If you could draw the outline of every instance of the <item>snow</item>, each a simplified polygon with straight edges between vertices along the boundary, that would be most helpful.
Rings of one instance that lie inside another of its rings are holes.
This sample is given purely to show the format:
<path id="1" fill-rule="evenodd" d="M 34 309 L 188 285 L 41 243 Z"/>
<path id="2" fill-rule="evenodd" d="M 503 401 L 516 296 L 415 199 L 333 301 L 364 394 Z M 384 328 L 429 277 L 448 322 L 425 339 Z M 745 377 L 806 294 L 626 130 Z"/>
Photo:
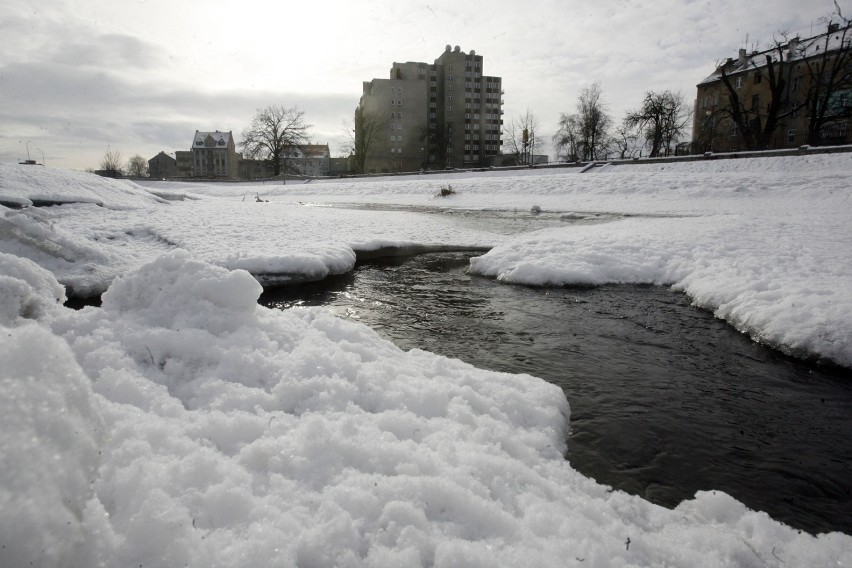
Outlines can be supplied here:
<path id="1" fill-rule="evenodd" d="M 671 511 L 580 476 L 563 457 L 570 410 L 561 389 L 534 377 L 491 372 L 423 351 L 404 352 L 366 327 L 319 309 L 269 310 L 258 305 L 258 276 L 314 279 L 351 269 L 357 253 L 389 247 L 488 247 L 470 268 L 506 281 L 545 285 L 639 282 L 673 285 L 753 337 L 785 349 L 850 364 L 850 217 L 848 177 L 850 154 L 611 168 L 583 174 L 556 170 L 468 174 L 447 178 L 458 194 L 436 199 L 442 179 L 426 176 L 270 185 L 136 185 L 39 167 L 0 165 L 0 195 L 32 200 L 38 194 L 77 204 L 0 210 L 0 405 L 0 565 L 83 566 L 629 566 L 852 565 L 852 536 L 836 533 L 814 536 L 794 530 L 718 491 L 701 492 Z M 433 210 L 502 209 L 526 216 L 533 206 L 582 221 L 513 236 Z M 75 293 L 104 291 L 102 307 L 74 311 L 62 306 L 66 285 Z M 190 196 L 185 201 L 160 199 L 150 192 Z M 595 213 L 617 213 L 616 220 L 594 223 Z M 370 205 L 366 210 L 330 207 L 344 203 Z"/>

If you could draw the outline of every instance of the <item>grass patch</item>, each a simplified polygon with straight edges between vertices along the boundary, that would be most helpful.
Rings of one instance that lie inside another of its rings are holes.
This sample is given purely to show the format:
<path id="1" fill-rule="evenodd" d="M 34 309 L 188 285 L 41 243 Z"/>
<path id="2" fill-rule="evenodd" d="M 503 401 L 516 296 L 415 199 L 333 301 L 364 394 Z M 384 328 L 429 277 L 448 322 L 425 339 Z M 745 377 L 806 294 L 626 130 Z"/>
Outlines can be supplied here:
<path id="1" fill-rule="evenodd" d="M 441 187 L 437 196 L 442 197 L 446 197 L 457 194 L 456 192 L 450 184 L 445 185 L 447 186 L 441 186 Z"/>

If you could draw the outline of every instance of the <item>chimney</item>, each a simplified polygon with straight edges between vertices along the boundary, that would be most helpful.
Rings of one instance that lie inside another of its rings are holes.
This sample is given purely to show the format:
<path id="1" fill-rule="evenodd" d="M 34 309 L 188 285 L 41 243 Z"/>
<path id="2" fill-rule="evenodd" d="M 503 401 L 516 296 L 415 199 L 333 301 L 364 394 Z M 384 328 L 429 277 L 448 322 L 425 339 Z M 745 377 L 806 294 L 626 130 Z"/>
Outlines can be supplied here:
<path id="1" fill-rule="evenodd" d="M 799 41 L 798 37 L 789 40 L 787 48 L 787 60 L 789 61 L 793 59 L 797 55 L 799 47 L 798 45 Z"/>
<path id="2" fill-rule="evenodd" d="M 746 61 L 746 49 L 744 48 L 740 48 L 738 54 L 738 66 L 742 66 L 745 65 Z"/>
<path id="3" fill-rule="evenodd" d="M 839 24 L 837 23 L 829 23 L 828 28 L 828 32 L 829 34 L 837 32 L 839 29 Z"/>

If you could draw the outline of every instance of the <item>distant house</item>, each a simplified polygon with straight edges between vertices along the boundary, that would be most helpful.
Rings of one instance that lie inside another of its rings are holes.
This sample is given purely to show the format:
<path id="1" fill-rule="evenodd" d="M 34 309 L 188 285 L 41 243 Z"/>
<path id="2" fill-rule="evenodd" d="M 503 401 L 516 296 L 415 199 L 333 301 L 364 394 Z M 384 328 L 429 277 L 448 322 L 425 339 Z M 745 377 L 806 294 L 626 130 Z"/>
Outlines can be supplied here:
<path id="1" fill-rule="evenodd" d="M 192 159 L 192 177 L 238 179 L 239 174 L 238 163 L 240 156 L 236 151 L 232 131 L 222 132 L 218 131 L 211 132 L 196 131 L 191 147 Z"/>
<path id="2" fill-rule="evenodd" d="M 355 172 L 352 155 L 347 157 L 330 158 L 329 163 L 329 170 L 327 175 L 335 177 L 356 173 Z"/>
<path id="3" fill-rule="evenodd" d="M 282 158 L 282 167 L 287 173 L 291 173 L 314 177 L 327 176 L 330 168 L 330 153 L 328 144 L 322 145 L 318 145 L 308 144 L 285 149 Z"/>
<path id="4" fill-rule="evenodd" d="M 258 160 L 246 158 L 240 158 L 238 161 L 238 174 L 240 179 L 247 180 L 252 180 L 269 178 L 273 176 L 273 164 L 271 160 Z"/>
<path id="5" fill-rule="evenodd" d="M 177 177 L 184 178 L 193 177 L 193 156 L 192 152 L 188 150 L 182 151 L 178 150 L 175 153 Z"/>
<path id="6" fill-rule="evenodd" d="M 149 176 L 152 178 L 163 179 L 177 177 L 177 172 L 176 159 L 162 151 L 148 161 Z"/>

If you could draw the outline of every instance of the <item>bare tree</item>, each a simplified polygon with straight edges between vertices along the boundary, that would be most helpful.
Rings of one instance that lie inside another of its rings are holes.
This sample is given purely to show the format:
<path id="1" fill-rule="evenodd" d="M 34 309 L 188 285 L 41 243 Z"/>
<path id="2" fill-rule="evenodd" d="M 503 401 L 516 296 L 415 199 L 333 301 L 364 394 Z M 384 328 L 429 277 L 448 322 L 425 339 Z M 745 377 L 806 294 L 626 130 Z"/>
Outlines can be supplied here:
<path id="1" fill-rule="evenodd" d="M 660 92 L 646 91 L 642 107 L 628 112 L 625 118 L 624 126 L 629 129 L 638 129 L 644 137 L 645 141 L 650 145 L 649 157 L 667 156 L 671 153 L 673 144 L 685 133 L 688 127 L 692 112 L 690 107 L 686 103 L 682 93 L 665 90 Z"/>
<path id="2" fill-rule="evenodd" d="M 559 128 L 554 136 L 552 141 L 557 153 L 557 157 L 573 162 L 581 160 L 581 145 L 580 141 L 581 137 L 579 121 L 579 117 L 575 114 L 566 114 L 562 113 L 559 123 Z"/>
<path id="3" fill-rule="evenodd" d="M 239 144 L 246 156 L 255 159 L 264 159 L 272 162 L 274 176 L 282 173 L 282 160 L 286 151 L 306 145 L 309 141 L 308 132 L 312 125 L 304 123 L 304 112 L 298 110 L 294 107 L 290 108 L 279 105 L 272 105 L 262 109 L 258 109 L 250 127 L 242 132 L 242 140 Z"/>
<path id="4" fill-rule="evenodd" d="M 516 164 L 532 164 L 534 159 L 535 148 L 541 144 L 537 134 L 539 127 L 539 122 L 537 116 L 528 109 L 523 115 L 514 118 L 504 130 L 504 153 L 514 156 Z"/>
<path id="5" fill-rule="evenodd" d="M 758 56 L 748 56 L 743 49 L 738 60 L 719 65 L 722 83 L 728 96 L 728 105 L 721 110 L 722 115 L 730 118 L 743 138 L 746 148 L 753 150 L 761 150 L 769 147 L 774 133 L 782 120 L 803 106 L 794 107 L 790 105 L 787 95 L 787 87 L 792 65 L 790 58 L 784 56 L 787 45 L 785 34 L 781 33 L 775 38 L 773 47 L 761 53 L 762 59 Z M 753 94 L 751 101 L 743 101 L 739 95 L 739 89 L 746 77 L 745 72 L 751 69 L 755 72 L 754 81 L 761 81 L 766 78 L 768 101 L 761 101 L 758 93 Z M 735 71 L 733 81 L 730 71 Z"/>
<path id="6" fill-rule="evenodd" d="M 852 89 L 852 21 L 842 16 L 839 6 L 835 4 L 836 12 L 822 20 L 828 27 L 828 33 L 803 42 L 793 40 L 795 48 L 791 48 L 803 61 L 807 70 L 808 85 L 804 103 L 808 113 L 808 143 L 815 146 L 831 138 L 825 131 L 835 123 L 848 120 L 849 111 L 852 101 L 848 100 L 850 87 Z M 795 88 L 800 78 L 793 78 Z M 794 97 L 797 89 L 792 89 Z"/>
<path id="7" fill-rule="evenodd" d="M 148 177 L 148 162 L 141 155 L 137 154 L 128 159 L 126 168 L 127 174 L 132 177 Z"/>
<path id="8" fill-rule="evenodd" d="M 354 118 L 354 127 L 351 131 L 352 135 L 351 144 L 351 149 L 354 160 L 355 169 L 357 173 L 365 173 L 366 163 L 368 158 L 372 151 L 379 136 L 383 133 L 388 121 L 376 112 L 368 111 L 361 106 L 356 108 Z"/>
<path id="9" fill-rule="evenodd" d="M 600 82 L 596 82 L 582 90 L 577 102 L 577 112 L 572 114 L 563 113 L 560 118 L 558 131 L 553 140 L 558 152 L 562 152 L 568 159 L 585 160 L 595 160 L 604 156 L 610 143 L 609 132 L 612 122 L 607 110 L 607 106 L 602 96 Z"/>
<path id="10" fill-rule="evenodd" d="M 634 128 L 628 128 L 626 119 L 622 124 L 616 128 L 611 138 L 611 143 L 613 147 L 618 153 L 620 158 L 622 159 L 635 157 L 640 151 L 642 144 L 638 142 L 640 137 L 638 131 Z"/>
<path id="11" fill-rule="evenodd" d="M 100 170 L 103 171 L 106 177 L 119 178 L 123 175 L 122 166 L 122 156 L 120 151 L 111 149 L 109 146 L 101 159 L 100 166 Z"/>

